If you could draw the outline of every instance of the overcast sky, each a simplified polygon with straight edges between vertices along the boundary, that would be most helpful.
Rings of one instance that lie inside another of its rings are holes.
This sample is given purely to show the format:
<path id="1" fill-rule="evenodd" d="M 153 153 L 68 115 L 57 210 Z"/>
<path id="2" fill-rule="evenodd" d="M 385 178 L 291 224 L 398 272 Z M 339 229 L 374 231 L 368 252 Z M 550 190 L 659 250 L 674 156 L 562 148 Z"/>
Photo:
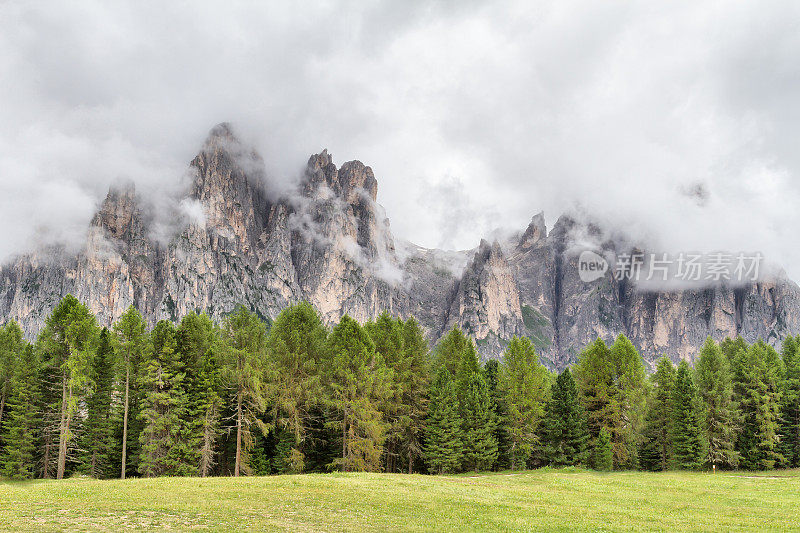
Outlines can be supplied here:
<path id="1" fill-rule="evenodd" d="M 279 8 L 267 3 L 129 2 L 0 2 L 0 259 L 38 244 L 79 237 L 111 182 L 130 178 L 149 196 L 174 190 L 210 127 L 231 120 L 263 152 L 272 181 L 287 182 L 296 177 L 309 155 L 328 147 L 337 164 L 356 158 L 373 167 L 379 182 L 378 201 L 384 205 L 396 235 L 428 247 L 470 248 L 495 227 L 523 229 L 535 212 L 544 211 L 551 226 L 560 213 L 579 208 L 671 251 L 762 251 L 800 280 L 800 65 L 800 3 L 794 2 L 556 2 L 331 2 Z"/>

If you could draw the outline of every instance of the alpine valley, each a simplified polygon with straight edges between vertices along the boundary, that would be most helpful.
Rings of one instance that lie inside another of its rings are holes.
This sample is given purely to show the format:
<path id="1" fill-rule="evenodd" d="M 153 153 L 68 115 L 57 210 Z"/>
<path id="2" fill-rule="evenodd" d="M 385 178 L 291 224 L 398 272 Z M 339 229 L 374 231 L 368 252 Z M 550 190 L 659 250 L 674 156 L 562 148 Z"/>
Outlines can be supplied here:
<path id="1" fill-rule="evenodd" d="M 132 186 L 113 187 L 93 217 L 82 249 L 46 249 L 19 256 L 0 268 L 0 322 L 17 319 L 27 336 L 34 338 L 59 300 L 69 292 L 88 305 L 104 326 L 116 320 L 130 305 L 135 305 L 151 324 L 161 319 L 174 319 L 192 311 L 205 311 L 218 320 L 241 303 L 265 318 L 274 318 L 284 307 L 302 300 L 310 301 L 329 324 L 347 314 L 362 322 L 385 311 L 401 317 L 416 316 L 433 343 L 455 325 L 473 337 L 483 357 L 498 357 L 513 335 L 531 338 L 545 365 L 558 370 L 575 361 L 581 348 L 599 337 L 609 341 L 621 333 L 630 338 L 650 365 L 661 356 L 692 361 L 708 335 L 717 340 L 741 334 L 749 343 L 761 338 L 776 346 L 787 336 L 800 334 L 800 288 L 782 273 L 741 286 L 716 285 L 699 290 L 643 290 L 631 282 L 617 281 L 610 271 L 592 283 L 580 281 L 574 244 L 576 234 L 595 236 L 598 250 L 613 254 L 620 245 L 591 224 L 563 215 L 548 232 L 543 215 L 536 215 L 525 230 L 459 252 L 425 249 L 394 238 L 382 209 L 376 202 L 378 183 L 371 168 L 355 160 L 336 167 L 327 151 L 311 156 L 296 190 L 278 195 L 269 193 L 260 156 L 238 142 L 228 124 L 216 126 L 190 166 L 191 183 L 179 205 L 191 206 L 194 217 L 175 207 L 175 225 L 168 237 L 158 236 L 153 208 Z"/>

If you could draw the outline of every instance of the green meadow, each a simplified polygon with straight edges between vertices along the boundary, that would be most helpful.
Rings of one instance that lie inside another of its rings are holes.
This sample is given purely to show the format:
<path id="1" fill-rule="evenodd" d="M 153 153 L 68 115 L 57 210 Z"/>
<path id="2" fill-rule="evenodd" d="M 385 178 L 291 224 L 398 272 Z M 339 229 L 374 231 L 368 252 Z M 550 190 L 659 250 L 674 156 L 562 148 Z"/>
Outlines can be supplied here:
<path id="1" fill-rule="evenodd" d="M 99 481 L 81 478 L 56 481 L 0 482 L 0 529 L 11 531 L 115 531 L 124 530 L 223 531 L 242 530 L 309 531 L 504 531 L 516 530 L 607 531 L 655 530 L 674 531 L 800 530 L 800 471 L 757 473 L 726 472 L 710 473 L 680 472 L 656 473 L 629 472 L 601 473 L 569 469 L 544 469 L 535 471 L 449 476 L 343 473 L 291 476 L 224 478 L 166 478 Z"/>

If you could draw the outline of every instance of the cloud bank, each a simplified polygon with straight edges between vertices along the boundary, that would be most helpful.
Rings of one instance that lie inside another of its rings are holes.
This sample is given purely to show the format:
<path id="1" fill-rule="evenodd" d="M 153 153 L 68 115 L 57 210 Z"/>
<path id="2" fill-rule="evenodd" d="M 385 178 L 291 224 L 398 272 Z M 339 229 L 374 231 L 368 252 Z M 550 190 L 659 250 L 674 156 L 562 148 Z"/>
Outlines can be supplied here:
<path id="1" fill-rule="evenodd" d="M 74 2 L 60 4 L 0 4 L 0 259 L 37 245 L 81 239 L 97 204 L 111 183 L 129 179 L 154 196 L 174 194 L 211 125 L 230 120 L 260 150 L 273 183 L 291 182 L 310 154 L 327 147 L 338 162 L 359 158 L 373 168 L 380 184 L 379 197 L 397 235 L 427 247 L 471 248 L 495 227 L 523 229 L 533 214 L 544 209 L 551 225 L 561 212 L 580 210 L 668 251 L 761 251 L 800 280 L 800 251 L 795 233 L 800 221 L 800 150 L 796 150 L 800 118 L 800 5 L 788 2 L 736 4 L 713 2 L 437 2 L 330 2 L 303 6 L 245 3 Z"/>

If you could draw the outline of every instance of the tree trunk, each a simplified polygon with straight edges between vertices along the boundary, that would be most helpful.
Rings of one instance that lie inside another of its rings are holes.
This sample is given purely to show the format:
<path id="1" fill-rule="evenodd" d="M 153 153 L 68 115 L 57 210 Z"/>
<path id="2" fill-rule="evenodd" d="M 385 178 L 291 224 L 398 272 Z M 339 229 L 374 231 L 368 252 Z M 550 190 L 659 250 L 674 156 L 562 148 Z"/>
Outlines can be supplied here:
<path id="1" fill-rule="evenodd" d="M 413 457 L 411 452 L 409 449 L 408 466 L 408 473 L 410 476 L 413 472 Z"/>
<path id="2" fill-rule="evenodd" d="M 128 448 L 128 395 L 130 394 L 131 378 L 131 369 L 126 360 L 125 365 L 125 411 L 122 417 L 122 468 L 120 474 L 120 479 L 125 479 L 125 473 Z"/>
<path id="3" fill-rule="evenodd" d="M 515 452 L 516 446 L 516 442 L 512 444 L 511 451 L 511 470 L 514 471 L 516 470 L 516 457 Z"/>
<path id="4" fill-rule="evenodd" d="M 342 471 L 345 472 L 346 470 L 347 446 L 347 421 L 346 410 L 343 414 L 343 432 L 342 455 Z"/>
<path id="5" fill-rule="evenodd" d="M 65 372 L 62 379 L 62 395 L 61 418 L 59 436 L 59 451 L 57 467 L 57 474 L 56 478 L 59 480 L 63 479 L 65 468 L 67 446 L 69 426 L 69 403 L 71 400 L 71 393 L 68 397 L 67 377 Z"/>
<path id="6" fill-rule="evenodd" d="M 4 412 L 6 401 L 6 396 L 5 389 L 2 396 L 2 398 L 0 398 L 0 423 L 2 423 Z"/>
<path id="7" fill-rule="evenodd" d="M 121 479 L 126 479 L 126 461 L 127 441 L 129 406 L 129 393 L 130 371 L 128 362 L 126 360 L 126 370 L 125 393 L 124 405 L 123 426 L 122 448 L 121 461 Z"/>
<path id="8" fill-rule="evenodd" d="M 242 427 L 242 398 L 240 392 L 237 397 L 237 429 L 236 446 L 235 469 L 235 477 L 239 477 L 240 473 L 241 449 Z"/>

